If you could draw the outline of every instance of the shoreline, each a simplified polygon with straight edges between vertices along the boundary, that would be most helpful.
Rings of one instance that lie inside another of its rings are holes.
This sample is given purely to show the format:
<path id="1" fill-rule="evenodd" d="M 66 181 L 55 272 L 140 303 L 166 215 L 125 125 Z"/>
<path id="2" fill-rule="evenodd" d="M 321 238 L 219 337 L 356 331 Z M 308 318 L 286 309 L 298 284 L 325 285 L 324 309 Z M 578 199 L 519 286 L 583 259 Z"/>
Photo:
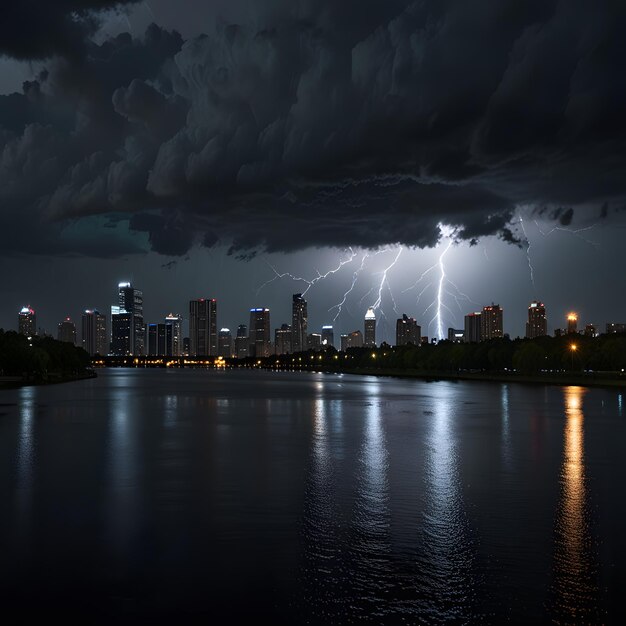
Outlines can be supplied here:
<path id="1" fill-rule="evenodd" d="M 68 376 L 54 375 L 50 376 L 45 380 L 37 380 L 27 379 L 17 376 L 4 376 L 0 377 L 0 391 L 5 390 L 14 389 L 27 386 L 42 386 L 67 383 L 96 378 L 98 374 L 93 370 L 89 370 L 80 374 Z"/>

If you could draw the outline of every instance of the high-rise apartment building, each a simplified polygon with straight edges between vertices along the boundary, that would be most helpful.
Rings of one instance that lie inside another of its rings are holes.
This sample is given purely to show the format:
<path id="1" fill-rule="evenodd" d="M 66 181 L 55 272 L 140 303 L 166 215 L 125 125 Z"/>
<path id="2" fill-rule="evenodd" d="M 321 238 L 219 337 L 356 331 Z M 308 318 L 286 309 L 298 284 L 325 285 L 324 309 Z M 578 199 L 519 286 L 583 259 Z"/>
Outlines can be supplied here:
<path id="1" fill-rule="evenodd" d="M 464 316 L 464 341 L 470 343 L 476 343 L 482 341 L 481 320 L 481 312 L 474 312 Z"/>
<path id="2" fill-rule="evenodd" d="M 34 309 L 28 305 L 21 309 L 18 316 L 18 333 L 31 338 L 37 334 L 36 321 L 36 315 Z"/>
<path id="3" fill-rule="evenodd" d="M 143 312 L 143 292 L 134 288 L 130 282 L 122 282 L 118 284 L 118 303 L 119 313 L 125 312 L 131 315 L 131 329 L 130 342 L 131 348 L 129 354 L 134 355 L 140 355 L 145 354 L 145 330 Z"/>
<path id="4" fill-rule="evenodd" d="M 455 329 L 449 326 L 448 331 L 448 336 L 447 334 L 448 341 L 459 343 L 463 342 L 465 337 L 464 330 L 459 329 Z"/>
<path id="5" fill-rule="evenodd" d="M 526 338 L 531 339 L 547 335 L 547 323 L 546 312 L 544 304 L 538 301 L 532 301 L 528 308 L 528 321 L 526 324 Z"/>
<path id="6" fill-rule="evenodd" d="M 481 337 L 483 341 L 503 337 L 503 310 L 499 305 L 491 303 L 492 305 L 483 307 L 481 318 Z"/>
<path id="7" fill-rule="evenodd" d="M 421 327 L 417 323 L 415 319 L 403 314 L 402 318 L 397 319 L 396 328 L 396 345 L 401 346 L 409 344 L 415 345 L 419 345 L 421 337 Z"/>
<path id="8" fill-rule="evenodd" d="M 310 333 L 307 338 L 307 350 L 320 351 L 322 346 L 322 339 L 321 334 L 317 333 Z"/>
<path id="9" fill-rule="evenodd" d="M 307 302 L 301 294 L 293 294 L 292 299 L 292 319 L 291 330 L 292 334 L 291 341 L 291 352 L 295 353 L 307 350 L 307 329 L 308 325 Z"/>
<path id="10" fill-rule="evenodd" d="M 76 326 L 72 321 L 70 317 L 66 317 L 63 321 L 58 324 L 57 339 L 60 341 L 70 343 L 75 346 L 76 342 Z"/>
<path id="11" fill-rule="evenodd" d="M 358 330 L 355 330 L 347 335 L 346 345 L 346 349 L 349 348 L 362 348 L 364 344 L 362 332 Z"/>
<path id="12" fill-rule="evenodd" d="M 218 352 L 217 313 L 217 304 L 215 299 L 198 299 L 190 301 L 189 317 L 190 337 L 190 356 L 217 356 Z"/>
<path id="13" fill-rule="evenodd" d="M 275 354 L 277 355 L 292 354 L 292 349 L 291 343 L 292 339 L 292 327 L 287 324 L 282 324 L 280 328 L 275 329 Z"/>
<path id="14" fill-rule="evenodd" d="M 177 357 L 182 355 L 182 325 L 183 319 L 181 315 L 171 313 L 165 317 L 165 324 L 167 329 L 166 350 L 166 355 Z"/>
<path id="15" fill-rule="evenodd" d="M 235 340 L 235 356 L 239 359 L 245 358 L 249 356 L 249 344 L 248 329 L 245 324 L 240 324 L 237 329 L 237 332 Z"/>
<path id="16" fill-rule="evenodd" d="M 270 355 L 271 349 L 270 312 L 269 308 L 252 308 L 250 312 L 249 339 L 249 355 L 255 357 L 266 357 Z"/>
<path id="17" fill-rule="evenodd" d="M 99 310 L 85 310 L 82 315 L 81 336 L 83 349 L 92 356 L 96 355 L 103 356 L 107 355 L 109 351 L 109 343 L 107 333 L 106 316 L 99 313 Z"/>
<path id="18" fill-rule="evenodd" d="M 367 311 L 365 316 L 364 323 L 364 347 L 376 347 L 376 318 L 374 310 L 371 306 Z"/>

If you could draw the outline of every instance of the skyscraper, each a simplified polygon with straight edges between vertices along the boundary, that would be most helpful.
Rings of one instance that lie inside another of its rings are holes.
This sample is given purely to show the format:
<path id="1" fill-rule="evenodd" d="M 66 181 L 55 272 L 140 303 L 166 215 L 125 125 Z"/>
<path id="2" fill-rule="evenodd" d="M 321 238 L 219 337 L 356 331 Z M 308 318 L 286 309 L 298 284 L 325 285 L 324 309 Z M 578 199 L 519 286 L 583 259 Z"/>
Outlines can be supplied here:
<path id="1" fill-rule="evenodd" d="M 182 355 L 182 325 L 183 319 L 181 315 L 170 313 L 165 319 L 165 324 L 171 328 L 167 332 L 167 336 L 166 355 L 178 357 Z"/>
<path id="2" fill-rule="evenodd" d="M 233 355 L 233 338 L 230 329 L 226 328 L 222 328 L 219 332 L 218 337 L 218 355 L 225 358 L 231 358 Z"/>
<path id="3" fill-rule="evenodd" d="M 29 305 L 22 308 L 19 313 L 18 320 L 18 333 L 30 337 L 37 335 L 36 322 L 36 315 L 34 310 Z"/>
<path id="4" fill-rule="evenodd" d="M 307 350 L 320 351 L 322 347 L 322 339 L 321 334 L 317 333 L 310 333 L 307 338 Z"/>
<path id="5" fill-rule="evenodd" d="M 130 282 L 122 282 L 118 284 L 119 314 L 123 311 L 131 315 L 130 336 L 130 342 L 131 348 L 129 354 L 136 355 L 141 355 L 145 353 L 145 331 L 143 313 L 143 296 L 142 291 L 134 288 Z"/>
<path id="6" fill-rule="evenodd" d="M 291 343 L 292 337 L 292 328 L 287 324 L 282 324 L 280 328 L 275 329 L 275 354 L 278 355 L 288 354 L 292 353 Z"/>
<path id="7" fill-rule="evenodd" d="M 365 316 L 364 325 L 364 347 L 376 347 L 376 318 L 375 314 L 374 309 L 370 307 L 367 311 Z"/>
<path id="8" fill-rule="evenodd" d="M 306 350 L 307 342 L 307 326 L 308 322 L 307 315 L 307 301 L 303 298 L 302 294 L 293 294 L 292 301 L 292 325 L 291 352 L 296 353 Z"/>
<path id="9" fill-rule="evenodd" d="M 577 329 L 578 315 L 572 312 L 567 315 L 567 334 L 577 334 Z"/>
<path id="10" fill-rule="evenodd" d="M 237 329 L 237 333 L 235 341 L 235 355 L 237 359 L 245 358 L 249 356 L 249 345 L 248 330 L 246 324 L 240 324 Z"/>
<path id="11" fill-rule="evenodd" d="M 359 348 L 363 347 L 363 336 L 360 330 L 355 330 L 347 335 L 346 348 Z"/>
<path id="12" fill-rule="evenodd" d="M 270 355 L 270 344 L 271 340 L 270 327 L 270 310 L 267 308 L 254 308 L 250 309 L 249 344 L 250 356 L 257 357 L 266 357 Z"/>
<path id="13" fill-rule="evenodd" d="M 334 347 L 334 331 L 332 325 L 322 325 L 321 341 L 322 347 Z"/>
<path id="14" fill-rule="evenodd" d="M 118 356 L 133 356 L 134 317 L 133 314 L 118 306 L 115 305 L 111 307 L 111 354 Z"/>
<path id="15" fill-rule="evenodd" d="M 106 315 L 101 315 L 98 310 L 85 310 L 82 316 L 82 326 L 81 330 L 82 348 L 92 356 L 97 355 L 103 356 L 109 353 L 106 324 Z"/>
<path id="16" fill-rule="evenodd" d="M 75 324 L 71 321 L 70 317 L 66 317 L 63 321 L 58 324 L 58 330 L 57 337 L 59 341 L 70 343 L 75 346 L 76 342 L 76 328 Z"/>
<path id="17" fill-rule="evenodd" d="M 538 301 L 532 301 L 528 308 L 528 321 L 526 324 L 526 338 L 531 339 L 547 335 L 547 323 L 546 312 L 544 304 Z"/>
<path id="18" fill-rule="evenodd" d="M 190 315 L 189 319 L 190 333 L 190 356 L 217 356 L 218 352 L 217 317 L 216 309 L 217 304 L 215 299 L 202 299 L 190 300 Z"/>
<path id="19" fill-rule="evenodd" d="M 404 313 L 401 319 L 397 319 L 396 328 L 396 345 L 401 346 L 409 344 L 415 345 L 419 345 L 421 337 L 421 327 L 417 323 L 415 319 L 409 317 Z"/>
<path id="20" fill-rule="evenodd" d="M 470 343 L 480 342 L 482 340 L 481 323 L 481 312 L 474 312 L 464 316 L 464 338 L 465 342 Z"/>
<path id="21" fill-rule="evenodd" d="M 482 340 L 488 340 L 503 337 L 503 310 L 499 305 L 491 303 L 492 305 L 483 307 L 481 318 L 481 336 Z"/>

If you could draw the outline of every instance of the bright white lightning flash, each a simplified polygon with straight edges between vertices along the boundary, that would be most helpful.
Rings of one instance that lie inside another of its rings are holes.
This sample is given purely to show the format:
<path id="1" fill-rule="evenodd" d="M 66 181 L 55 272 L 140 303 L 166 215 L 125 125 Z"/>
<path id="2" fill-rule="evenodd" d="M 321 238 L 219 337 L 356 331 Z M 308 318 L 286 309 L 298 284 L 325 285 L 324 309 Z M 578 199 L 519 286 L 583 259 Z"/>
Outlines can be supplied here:
<path id="1" fill-rule="evenodd" d="M 399 247 L 398 251 L 394 259 L 389 266 L 388 266 L 383 270 L 381 280 L 379 284 L 378 291 L 378 295 L 376 300 L 371 308 L 375 310 L 380 309 L 382 301 L 382 295 L 383 289 L 387 283 L 387 276 L 389 271 L 395 266 L 399 259 L 402 253 L 403 249 L 402 247 Z M 395 307 L 395 299 L 394 301 L 394 309 Z M 381 313 L 385 314 L 381 309 Z M 392 298 L 393 301 L 393 295 Z"/>
<path id="2" fill-rule="evenodd" d="M 520 214 L 519 223 L 523 232 L 526 244 L 526 253 L 527 261 L 530 273 L 530 279 L 535 293 L 536 295 L 536 287 L 534 277 L 534 269 L 531 261 L 531 257 L 530 253 L 531 245 L 530 239 L 528 237 L 524 224 L 522 216 Z"/>
<path id="3" fill-rule="evenodd" d="M 443 328 L 443 323 L 441 311 L 443 304 L 443 288 L 446 277 L 444 258 L 446 254 L 452 245 L 452 241 L 451 239 L 439 258 L 440 278 L 437 293 L 437 310 L 435 316 L 437 327 L 438 339 L 444 339 Z"/>

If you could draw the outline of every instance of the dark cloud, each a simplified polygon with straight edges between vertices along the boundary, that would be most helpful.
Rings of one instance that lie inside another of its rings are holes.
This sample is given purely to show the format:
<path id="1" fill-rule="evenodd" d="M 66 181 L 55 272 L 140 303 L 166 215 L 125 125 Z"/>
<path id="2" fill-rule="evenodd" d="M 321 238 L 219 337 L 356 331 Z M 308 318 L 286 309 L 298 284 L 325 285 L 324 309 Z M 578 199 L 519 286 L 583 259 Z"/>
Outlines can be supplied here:
<path id="1" fill-rule="evenodd" d="M 86 39 L 97 31 L 99 25 L 98 12 L 109 9 L 120 9 L 125 5 L 136 4 L 139 0 L 20 0 L 16 2 L 3 2 L 0 24 L 0 54 L 19 59 L 41 59 L 56 55 L 78 55 L 84 52 Z"/>
<path id="2" fill-rule="evenodd" d="M 108 8 L 113 2 L 81 3 L 86 10 L 72 13 L 71 2 L 59 3 L 50 38 L 63 31 L 64 19 L 78 20 L 81 57 L 41 40 L 30 52 L 2 48 L 15 56 L 42 56 L 36 46 L 64 55 L 49 62 L 45 76 L 25 84 L 23 93 L 0 97 L 0 227 L 17 227 L 22 210 L 28 209 L 43 238 L 48 223 L 52 234 L 87 216 L 125 215 L 130 231 L 145 234 L 152 249 L 166 255 L 183 255 L 192 245 L 230 244 L 234 253 L 253 254 L 255 249 L 286 251 L 312 246 L 378 246 L 394 242 L 423 247 L 437 243 L 443 222 L 453 228 L 457 238 L 472 242 L 494 234 L 518 246 L 523 241 L 513 219 L 520 206 L 569 224 L 575 215 L 596 214 L 605 206 L 624 206 L 626 184 L 624 175 L 626 91 L 621 76 L 626 57 L 620 38 L 626 24 L 626 5 L 605 1 L 592 5 L 539 0 L 500 3 L 431 0 L 424 2 L 392 2 L 368 11 L 359 2 L 270 2 L 241 24 L 219 23 L 204 35 L 183 42 L 179 34 L 151 25 L 142 41 L 124 33 L 97 45 L 87 37 L 94 32 L 92 9 Z M 37 250 L 37 238 L 26 249 Z"/>

